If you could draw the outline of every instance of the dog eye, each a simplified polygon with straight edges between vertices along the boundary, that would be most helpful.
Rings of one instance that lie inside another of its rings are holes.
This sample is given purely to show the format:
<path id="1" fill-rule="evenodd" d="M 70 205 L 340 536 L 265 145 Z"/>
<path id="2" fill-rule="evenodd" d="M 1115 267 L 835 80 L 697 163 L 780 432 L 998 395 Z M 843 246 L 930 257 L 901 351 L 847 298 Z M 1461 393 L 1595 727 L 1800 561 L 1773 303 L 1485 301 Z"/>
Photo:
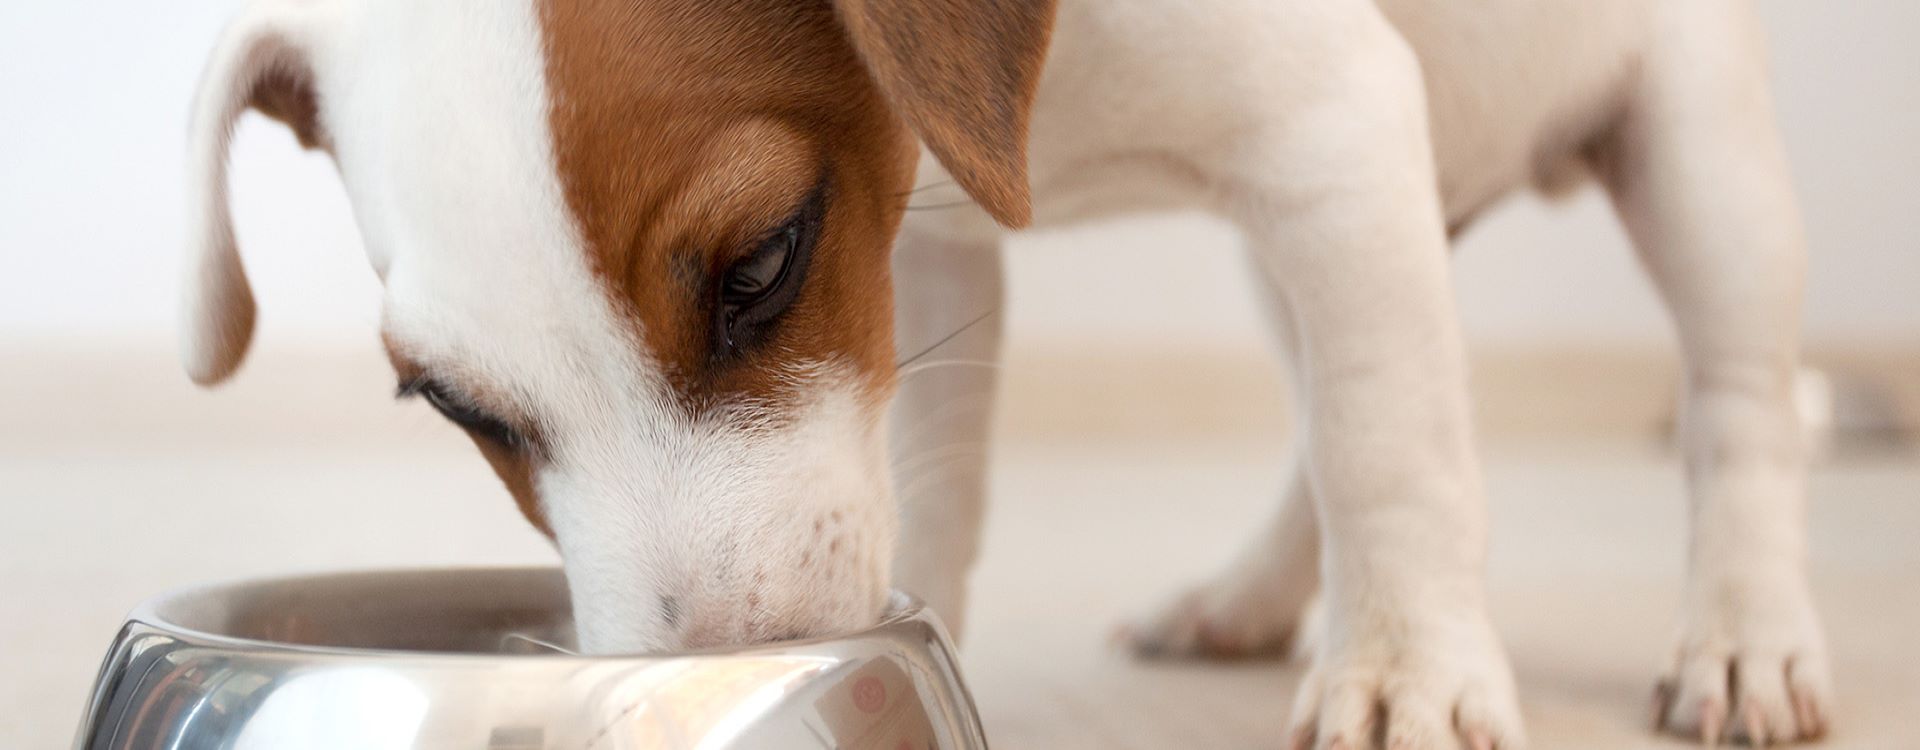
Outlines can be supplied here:
<path id="1" fill-rule="evenodd" d="M 715 318 L 716 354 L 736 353 L 761 337 L 772 322 L 793 303 L 798 296 L 815 245 L 824 208 L 823 192 L 817 189 L 803 206 L 776 230 L 763 237 L 751 252 L 728 268 L 719 280 Z"/>
<path id="2" fill-rule="evenodd" d="M 430 380 L 420 380 L 403 385 L 400 390 L 400 397 L 418 396 L 448 420 L 488 440 L 510 448 L 518 448 L 526 444 L 520 432 L 502 420 L 475 406 L 466 397 L 457 395 L 438 383 Z"/>
<path id="3" fill-rule="evenodd" d="M 799 234 L 799 227 L 789 225 L 762 243 L 754 253 L 730 269 L 724 284 L 723 297 L 728 303 L 738 306 L 750 305 L 764 297 L 777 288 L 782 277 L 791 266 Z"/>

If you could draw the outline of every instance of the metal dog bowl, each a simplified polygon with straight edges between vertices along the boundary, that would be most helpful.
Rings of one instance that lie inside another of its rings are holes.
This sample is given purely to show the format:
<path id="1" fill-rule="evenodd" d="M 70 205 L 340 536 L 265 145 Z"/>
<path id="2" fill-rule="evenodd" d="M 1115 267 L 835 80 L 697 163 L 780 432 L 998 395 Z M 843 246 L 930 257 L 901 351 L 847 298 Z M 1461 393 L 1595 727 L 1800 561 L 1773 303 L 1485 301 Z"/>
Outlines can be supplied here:
<path id="1" fill-rule="evenodd" d="M 731 650 L 644 656 L 590 657 L 568 653 L 572 630 L 565 582 L 558 569 L 492 569 L 360 573 L 261 581 L 188 590 L 151 600 L 133 612 L 106 657 L 75 745 L 86 750 L 313 749 L 451 748 L 497 750 L 672 748 L 787 748 L 970 749 L 986 745 L 948 637 L 932 613 L 898 593 L 888 615 L 875 627 L 852 635 Z"/>

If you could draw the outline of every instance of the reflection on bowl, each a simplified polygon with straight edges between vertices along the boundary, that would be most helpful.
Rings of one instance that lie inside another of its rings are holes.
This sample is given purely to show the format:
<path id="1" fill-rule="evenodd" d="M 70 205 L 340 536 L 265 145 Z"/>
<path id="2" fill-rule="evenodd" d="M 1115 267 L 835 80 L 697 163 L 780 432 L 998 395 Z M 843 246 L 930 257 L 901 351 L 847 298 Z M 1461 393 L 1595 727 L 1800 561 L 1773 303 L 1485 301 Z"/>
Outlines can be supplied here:
<path id="1" fill-rule="evenodd" d="M 681 654 L 597 657 L 573 655 L 566 583 L 557 568 L 372 572 L 261 581 L 196 589 L 156 598 L 135 610 L 108 652 L 75 746 L 86 750 L 483 748 L 494 750 L 601 748 L 984 748 L 984 739 L 949 640 L 933 614 L 899 593 L 888 615 L 875 627 L 849 636 Z"/>

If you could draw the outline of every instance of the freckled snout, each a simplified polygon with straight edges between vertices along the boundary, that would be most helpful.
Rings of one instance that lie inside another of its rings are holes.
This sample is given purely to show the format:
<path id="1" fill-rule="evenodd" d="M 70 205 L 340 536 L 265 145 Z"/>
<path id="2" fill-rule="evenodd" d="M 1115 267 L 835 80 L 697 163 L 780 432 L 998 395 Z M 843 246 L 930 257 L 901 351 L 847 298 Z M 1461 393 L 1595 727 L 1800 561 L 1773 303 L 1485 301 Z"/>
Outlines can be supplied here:
<path id="1" fill-rule="evenodd" d="M 711 555 L 692 555 L 650 571 L 605 564 L 605 549 L 582 549 L 568 542 L 565 530 L 560 537 L 573 596 L 581 649 L 595 654 L 657 652 L 730 647 L 848 633 L 872 626 L 882 614 L 888 597 L 886 528 L 852 509 L 834 509 L 794 524 L 743 535 L 757 544 L 734 544 L 714 538 L 724 550 Z M 587 539 L 577 544 L 596 544 L 605 540 Z"/>
<path id="2" fill-rule="evenodd" d="M 831 388 L 782 428 L 745 434 L 737 428 L 592 446 L 598 459 L 585 458 L 586 448 L 568 452 L 539 480 L 542 503 L 564 561 L 581 648 L 590 653 L 639 653 L 727 647 L 847 633 L 870 627 L 880 618 L 889 595 L 889 575 L 896 519 L 881 437 L 862 401 L 834 394 Z"/>

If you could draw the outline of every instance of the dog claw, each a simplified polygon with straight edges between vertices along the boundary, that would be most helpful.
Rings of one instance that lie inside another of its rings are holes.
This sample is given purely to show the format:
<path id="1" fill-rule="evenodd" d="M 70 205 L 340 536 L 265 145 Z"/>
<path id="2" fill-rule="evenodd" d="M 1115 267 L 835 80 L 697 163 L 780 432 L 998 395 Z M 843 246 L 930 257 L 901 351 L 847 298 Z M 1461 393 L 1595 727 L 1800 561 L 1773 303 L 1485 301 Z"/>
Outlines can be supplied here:
<path id="1" fill-rule="evenodd" d="M 1759 748 L 1767 745 L 1769 740 L 1765 716 L 1758 707 L 1749 707 L 1746 712 L 1746 721 L 1749 744 L 1753 747 Z"/>
<path id="2" fill-rule="evenodd" d="M 1800 736 L 1804 738 L 1810 738 L 1815 736 L 1815 722 L 1809 701 L 1795 689 L 1790 695 L 1790 701 Z"/>
<path id="3" fill-rule="evenodd" d="M 1677 692 L 1677 688 L 1675 682 L 1671 680 L 1661 680 L 1655 684 L 1650 709 L 1650 722 L 1653 730 L 1658 731 L 1665 729 L 1668 723 L 1668 717 L 1671 706 Z"/>
<path id="4" fill-rule="evenodd" d="M 1826 718 L 1822 713 L 1817 700 L 1797 689 L 1790 695 L 1801 739 L 1817 739 L 1824 736 L 1827 729 Z"/>
<path id="5" fill-rule="evenodd" d="M 1700 724 L 1702 744 L 1709 748 L 1717 747 L 1720 743 L 1723 726 L 1723 713 L 1711 702 L 1703 702 L 1700 708 L 1701 716 Z"/>

